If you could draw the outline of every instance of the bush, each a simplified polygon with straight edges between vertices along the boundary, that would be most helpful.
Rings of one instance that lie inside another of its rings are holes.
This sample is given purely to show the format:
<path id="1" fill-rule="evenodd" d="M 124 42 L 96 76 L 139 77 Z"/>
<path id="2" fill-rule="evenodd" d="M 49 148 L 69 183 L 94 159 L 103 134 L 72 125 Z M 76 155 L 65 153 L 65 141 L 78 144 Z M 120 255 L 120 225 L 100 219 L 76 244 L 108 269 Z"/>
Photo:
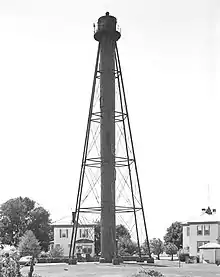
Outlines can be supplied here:
<path id="1" fill-rule="evenodd" d="M 90 254 L 88 252 L 86 255 L 86 261 L 89 262 L 93 261 L 93 260 Z"/>
<path id="2" fill-rule="evenodd" d="M 155 270 L 151 270 L 145 271 L 147 270 L 142 270 L 137 274 L 133 276 L 135 277 L 139 277 L 143 276 L 143 274 L 147 277 L 164 277 L 164 275 L 160 272 Z"/>
<path id="3" fill-rule="evenodd" d="M 100 256 L 95 255 L 93 258 L 94 263 L 95 262 L 99 262 Z"/>
<path id="4" fill-rule="evenodd" d="M 181 262 L 185 262 L 188 257 L 189 259 L 189 253 L 180 253 L 179 258 Z"/>
<path id="5" fill-rule="evenodd" d="M 36 273 L 33 273 L 32 277 L 42 277 L 42 276 Z M 29 276 L 25 274 L 24 276 L 22 273 L 21 277 L 27 277 Z"/>
<path id="6" fill-rule="evenodd" d="M 64 250 L 63 248 L 59 246 L 55 246 L 54 248 L 49 251 L 49 256 L 53 258 L 62 257 L 64 256 Z"/>
<path id="7" fill-rule="evenodd" d="M 83 258 L 81 253 L 77 253 L 76 255 L 77 257 L 77 261 L 83 261 Z"/>
<path id="8" fill-rule="evenodd" d="M 20 264 L 18 262 L 18 256 L 16 255 L 9 255 L 9 253 L 5 253 L 5 254 L 0 263 L 0 276 L 3 277 L 9 276 L 10 273 L 10 276 L 20 276 Z"/>
<path id="9" fill-rule="evenodd" d="M 197 256 L 190 256 L 190 263 L 197 263 Z"/>
<path id="10" fill-rule="evenodd" d="M 123 261 L 139 261 L 139 256 L 127 256 L 119 255 Z M 141 256 L 142 261 L 148 261 L 149 259 L 149 257 L 147 256 Z"/>
<path id="11" fill-rule="evenodd" d="M 39 254 L 39 258 L 49 258 L 50 257 L 50 253 L 48 252 L 43 251 Z"/>
<path id="12" fill-rule="evenodd" d="M 38 258 L 38 263 L 67 263 L 69 262 L 69 258 L 67 257 L 57 257 L 55 258 L 51 257 L 49 258 Z"/>

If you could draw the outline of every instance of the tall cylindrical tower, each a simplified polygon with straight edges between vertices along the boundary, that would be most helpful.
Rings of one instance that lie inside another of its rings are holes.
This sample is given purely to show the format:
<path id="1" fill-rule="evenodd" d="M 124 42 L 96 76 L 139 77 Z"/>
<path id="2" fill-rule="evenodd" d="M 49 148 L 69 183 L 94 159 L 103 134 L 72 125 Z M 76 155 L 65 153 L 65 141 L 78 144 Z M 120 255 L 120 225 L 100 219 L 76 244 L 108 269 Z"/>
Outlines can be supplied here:
<path id="1" fill-rule="evenodd" d="M 116 18 L 106 13 L 106 15 L 99 18 L 97 31 L 95 33 L 94 38 L 100 42 L 100 106 L 101 114 L 100 139 L 101 161 L 101 254 L 105 261 L 106 262 L 111 262 L 116 250 L 115 225 L 115 50 L 116 42 L 120 37 L 120 33 L 116 31 Z"/>
<path id="2" fill-rule="evenodd" d="M 81 245 L 82 241 L 90 241 L 90 251 L 97 254 L 101 252 L 101 257 L 100 262 L 109 262 L 118 263 L 116 240 L 116 226 L 123 229 L 127 234 L 136 235 L 139 257 L 139 261 L 143 261 L 140 244 L 141 240 L 146 242 L 148 251 L 148 261 L 152 262 L 146 224 L 136 160 L 125 93 L 121 67 L 117 45 L 117 41 L 120 37 L 120 32 L 117 31 L 116 24 L 116 18 L 107 14 L 99 18 L 97 26 L 94 35 L 95 40 L 99 42 L 96 60 L 85 140 L 84 144 L 78 189 L 71 238 L 69 256 L 71 262 L 76 262 L 76 256 L 82 249 L 89 250 L 88 245 Z M 87 228 L 94 226 L 94 237 L 93 232 L 81 237 L 78 228 L 82 228 L 88 219 L 90 223 Z M 119 231 L 118 235 L 120 239 Z"/>

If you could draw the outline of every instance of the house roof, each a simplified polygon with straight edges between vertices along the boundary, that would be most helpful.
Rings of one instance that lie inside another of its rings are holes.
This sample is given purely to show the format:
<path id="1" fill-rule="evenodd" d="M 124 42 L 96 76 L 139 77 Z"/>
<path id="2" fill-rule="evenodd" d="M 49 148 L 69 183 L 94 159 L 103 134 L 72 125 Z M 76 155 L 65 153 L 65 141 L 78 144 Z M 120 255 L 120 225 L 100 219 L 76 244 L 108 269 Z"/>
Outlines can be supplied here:
<path id="1" fill-rule="evenodd" d="M 53 227 L 56 228 L 71 228 L 74 226 L 71 224 L 53 224 Z M 78 228 L 86 227 L 87 228 L 94 227 L 97 225 L 95 224 L 78 224 Z"/>
<path id="2" fill-rule="evenodd" d="M 200 246 L 199 249 L 220 249 L 220 244 L 216 243 L 207 243 L 207 244 Z"/>
<path id="3" fill-rule="evenodd" d="M 73 224 L 72 223 L 72 218 L 70 217 L 66 217 L 64 218 L 63 218 L 52 223 L 53 227 L 59 227 L 68 228 L 72 228 Z M 79 222 L 78 227 L 93 227 L 97 225 L 93 223 L 94 224 L 80 224 Z"/>
<path id="4" fill-rule="evenodd" d="M 209 211 L 211 211 L 210 207 L 209 206 L 205 211 L 202 212 L 199 216 L 195 216 L 190 218 L 184 222 L 182 222 L 183 225 L 187 225 L 195 223 L 195 224 L 202 223 L 220 223 L 220 216 L 217 214 Z"/>
<path id="5" fill-rule="evenodd" d="M 64 217 L 60 219 L 59 219 L 52 223 L 53 226 L 58 225 L 70 225 L 71 227 L 72 223 L 72 217 L 68 216 L 69 217 Z"/>

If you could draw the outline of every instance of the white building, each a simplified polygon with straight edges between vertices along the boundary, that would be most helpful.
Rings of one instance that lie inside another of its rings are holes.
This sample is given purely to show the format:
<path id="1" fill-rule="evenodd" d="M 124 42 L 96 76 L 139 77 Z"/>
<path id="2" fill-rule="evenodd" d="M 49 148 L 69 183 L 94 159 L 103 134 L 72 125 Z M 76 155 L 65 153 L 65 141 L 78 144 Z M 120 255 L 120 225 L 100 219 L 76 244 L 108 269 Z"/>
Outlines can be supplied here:
<path id="1" fill-rule="evenodd" d="M 89 253 L 92 257 L 95 253 L 95 224 L 86 224 L 82 225 L 79 224 L 77 231 L 75 253 L 79 253 L 84 254 Z M 51 247 L 61 246 L 64 250 L 64 256 L 69 256 L 70 245 L 71 241 L 72 231 L 72 224 L 70 223 L 58 222 L 54 224 L 53 223 L 54 231 L 54 237 L 53 246 Z"/>
<path id="2" fill-rule="evenodd" d="M 217 243 L 219 239 L 220 235 L 220 222 L 219 218 L 216 213 L 216 209 L 211 210 L 209 206 L 207 209 L 202 209 L 202 213 L 199 217 L 193 218 L 182 224 L 183 226 L 183 248 L 184 252 L 188 252 L 190 256 L 199 256 L 199 247 L 208 243 Z"/>
<path id="3" fill-rule="evenodd" d="M 208 243 L 204 245 L 199 247 L 200 249 L 200 253 L 199 258 L 201 263 L 205 263 L 203 262 L 209 263 L 213 263 L 220 262 L 220 244 L 216 243 Z"/>

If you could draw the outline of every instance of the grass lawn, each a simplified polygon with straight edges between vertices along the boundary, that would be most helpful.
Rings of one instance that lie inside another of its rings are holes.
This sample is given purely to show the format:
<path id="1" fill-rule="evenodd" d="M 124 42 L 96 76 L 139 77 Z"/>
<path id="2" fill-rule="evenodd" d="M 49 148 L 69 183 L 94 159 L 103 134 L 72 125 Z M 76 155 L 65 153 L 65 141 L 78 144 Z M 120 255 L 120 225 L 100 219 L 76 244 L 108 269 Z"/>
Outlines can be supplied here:
<path id="1" fill-rule="evenodd" d="M 161 261 L 156 261 L 155 266 L 150 266 L 146 264 L 139 265 L 137 264 L 122 264 L 118 266 L 115 266 L 111 264 L 87 263 L 78 263 L 77 265 L 57 264 L 37 264 L 35 267 L 35 273 L 36 273 L 43 277 L 75 277 L 79 276 L 84 277 L 100 276 L 107 277 L 129 277 L 133 276 L 138 273 L 142 270 L 146 270 L 151 269 L 157 270 L 164 274 L 164 276 L 169 277 L 209 277 L 220 276 L 220 268 L 215 265 L 203 264 L 188 264 L 182 263 L 180 269 L 177 262 Z M 28 272 L 28 267 L 22 268 L 22 272 Z M 141 276 L 145 276 L 144 274 Z"/>

